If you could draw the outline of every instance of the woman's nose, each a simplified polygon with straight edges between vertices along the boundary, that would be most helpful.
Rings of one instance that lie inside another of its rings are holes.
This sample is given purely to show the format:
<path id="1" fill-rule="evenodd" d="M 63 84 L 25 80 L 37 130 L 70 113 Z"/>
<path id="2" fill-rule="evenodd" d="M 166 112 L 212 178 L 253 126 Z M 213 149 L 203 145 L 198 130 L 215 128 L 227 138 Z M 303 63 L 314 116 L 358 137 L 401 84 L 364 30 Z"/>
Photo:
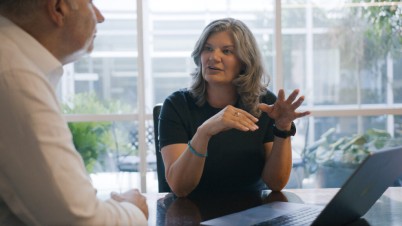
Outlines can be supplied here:
<path id="1" fill-rule="evenodd" d="M 219 51 L 215 50 L 211 52 L 209 59 L 209 60 L 213 61 L 211 60 L 216 61 L 220 61 L 221 57 Z"/>

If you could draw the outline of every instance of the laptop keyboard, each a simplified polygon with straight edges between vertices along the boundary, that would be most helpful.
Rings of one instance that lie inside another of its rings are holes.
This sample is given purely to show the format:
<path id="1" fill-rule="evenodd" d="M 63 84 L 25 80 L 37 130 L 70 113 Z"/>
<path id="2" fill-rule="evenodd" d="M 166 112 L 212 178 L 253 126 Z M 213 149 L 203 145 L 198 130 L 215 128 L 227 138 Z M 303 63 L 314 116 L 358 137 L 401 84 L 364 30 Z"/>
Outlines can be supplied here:
<path id="1" fill-rule="evenodd" d="M 293 226 L 309 225 L 312 223 L 322 210 L 320 209 L 305 207 L 287 215 L 280 216 L 257 224 L 252 225 L 255 226 L 270 226 L 274 225 L 287 226 Z"/>

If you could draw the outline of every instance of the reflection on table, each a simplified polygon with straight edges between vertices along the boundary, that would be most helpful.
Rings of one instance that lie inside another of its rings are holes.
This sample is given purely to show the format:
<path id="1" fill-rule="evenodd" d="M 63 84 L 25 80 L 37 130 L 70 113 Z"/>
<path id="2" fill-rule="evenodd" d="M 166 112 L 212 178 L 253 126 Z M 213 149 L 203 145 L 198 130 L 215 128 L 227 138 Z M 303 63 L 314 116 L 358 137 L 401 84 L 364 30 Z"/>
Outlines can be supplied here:
<path id="1" fill-rule="evenodd" d="M 253 193 L 241 193 L 211 194 L 213 193 L 195 195 L 185 198 L 176 198 L 172 193 L 147 194 L 150 213 L 149 225 L 199 225 L 202 221 L 237 212 L 269 202 L 278 201 L 302 203 L 321 205 L 327 204 L 339 189 L 289 189 L 281 192 L 277 192 L 265 191 Z M 400 225 L 402 221 L 402 187 L 390 187 L 361 220 L 350 225 Z"/>

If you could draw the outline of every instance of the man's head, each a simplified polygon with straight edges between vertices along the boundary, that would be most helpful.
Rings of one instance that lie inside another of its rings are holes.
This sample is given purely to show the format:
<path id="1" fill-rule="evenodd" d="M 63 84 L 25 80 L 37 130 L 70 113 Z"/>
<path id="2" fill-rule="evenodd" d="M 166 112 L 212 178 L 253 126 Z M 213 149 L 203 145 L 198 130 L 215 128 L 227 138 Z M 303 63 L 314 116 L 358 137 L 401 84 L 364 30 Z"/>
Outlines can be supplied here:
<path id="1" fill-rule="evenodd" d="M 21 0 L 0 0 L 0 14 L 5 15 L 12 15 L 16 17 L 18 17 L 25 20 L 29 18 L 29 14 L 30 16 L 37 8 L 46 3 L 46 1 L 42 0 L 31 0 L 27 1 Z"/>
<path id="2" fill-rule="evenodd" d="M 96 33 L 96 24 L 104 21 L 104 17 L 93 3 L 92 0 L 0 0 L 0 13 L 15 23 L 31 35 L 53 54 L 61 63 L 65 64 L 76 60 L 80 57 L 92 51 L 93 47 L 93 43 Z"/>

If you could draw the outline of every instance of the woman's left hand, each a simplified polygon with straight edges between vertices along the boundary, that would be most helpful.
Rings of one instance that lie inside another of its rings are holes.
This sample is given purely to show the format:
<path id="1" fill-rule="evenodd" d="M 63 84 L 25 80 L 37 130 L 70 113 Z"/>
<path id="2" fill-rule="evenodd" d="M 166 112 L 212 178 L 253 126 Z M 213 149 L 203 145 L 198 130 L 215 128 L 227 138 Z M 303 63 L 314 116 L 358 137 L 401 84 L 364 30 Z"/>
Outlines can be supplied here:
<path id="1" fill-rule="evenodd" d="M 268 105 L 260 102 L 259 106 L 260 110 L 267 113 L 269 117 L 275 120 L 275 126 L 280 130 L 290 130 L 291 124 L 295 119 L 303 117 L 311 113 L 308 111 L 300 112 L 296 112 L 296 109 L 301 106 L 304 100 L 304 96 L 300 96 L 296 101 L 296 99 L 299 93 L 299 89 L 295 89 L 289 96 L 286 100 L 284 89 L 280 89 L 278 93 L 278 97 L 276 101 L 273 105 Z"/>

